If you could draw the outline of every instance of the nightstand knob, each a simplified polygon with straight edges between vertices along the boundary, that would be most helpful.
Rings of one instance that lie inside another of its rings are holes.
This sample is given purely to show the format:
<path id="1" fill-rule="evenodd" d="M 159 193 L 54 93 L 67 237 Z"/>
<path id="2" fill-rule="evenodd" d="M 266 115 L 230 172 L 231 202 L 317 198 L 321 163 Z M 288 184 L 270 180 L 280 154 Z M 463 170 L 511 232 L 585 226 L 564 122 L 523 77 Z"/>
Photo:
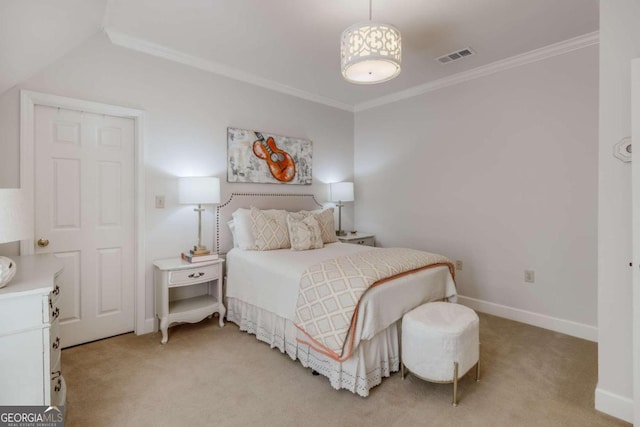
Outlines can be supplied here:
<path id="1" fill-rule="evenodd" d="M 206 273 L 200 272 L 196 273 L 193 273 L 188 275 L 189 278 L 198 278 L 204 275 Z"/>

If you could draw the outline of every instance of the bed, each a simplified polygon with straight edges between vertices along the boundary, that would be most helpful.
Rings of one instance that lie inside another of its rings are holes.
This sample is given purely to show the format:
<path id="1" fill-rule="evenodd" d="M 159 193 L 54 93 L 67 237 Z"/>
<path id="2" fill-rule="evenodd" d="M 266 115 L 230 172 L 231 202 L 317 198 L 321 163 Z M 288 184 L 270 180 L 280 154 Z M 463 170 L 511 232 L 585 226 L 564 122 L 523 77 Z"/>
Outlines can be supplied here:
<path id="1" fill-rule="evenodd" d="M 399 323 L 404 313 L 426 302 L 445 299 L 456 299 L 455 283 L 448 267 L 442 266 L 421 270 L 389 281 L 380 286 L 370 288 L 363 296 L 359 306 L 359 314 L 353 330 L 353 350 L 345 360 L 339 361 L 307 344 L 303 333 L 294 323 L 301 275 L 308 267 L 333 258 L 356 255 L 378 249 L 353 244 L 339 243 L 327 243 L 322 248 L 302 251 L 287 249 L 260 251 L 234 248 L 231 234 L 226 225 L 235 210 L 242 207 L 275 208 L 292 211 L 319 209 L 320 205 L 311 194 L 281 194 L 233 193 L 227 202 L 218 207 L 217 245 L 221 253 L 226 253 L 226 284 L 227 320 L 236 323 L 241 330 L 255 335 L 257 339 L 266 343 L 329 379 L 331 386 L 336 389 L 345 389 L 364 397 L 368 396 L 370 389 L 381 383 L 382 379 L 399 370 L 400 360 Z"/>

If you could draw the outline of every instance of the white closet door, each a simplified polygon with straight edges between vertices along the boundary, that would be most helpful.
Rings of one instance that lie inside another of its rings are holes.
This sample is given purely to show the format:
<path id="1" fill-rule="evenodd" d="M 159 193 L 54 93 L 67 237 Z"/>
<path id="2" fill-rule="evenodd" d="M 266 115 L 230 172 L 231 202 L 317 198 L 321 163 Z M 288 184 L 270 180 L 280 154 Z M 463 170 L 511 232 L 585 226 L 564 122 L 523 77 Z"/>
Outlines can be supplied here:
<path id="1" fill-rule="evenodd" d="M 53 253 L 64 262 L 61 298 L 61 337 L 63 348 L 74 345 L 132 331 L 134 326 L 134 121 L 130 119 L 94 114 L 37 105 L 35 109 L 35 253 Z"/>
<path id="2" fill-rule="evenodd" d="M 640 154 L 640 58 L 632 61 L 632 116 L 631 120 L 632 124 L 632 198 L 633 212 L 632 216 L 633 234 L 633 314 L 633 368 L 634 390 L 634 425 L 640 426 Z"/>

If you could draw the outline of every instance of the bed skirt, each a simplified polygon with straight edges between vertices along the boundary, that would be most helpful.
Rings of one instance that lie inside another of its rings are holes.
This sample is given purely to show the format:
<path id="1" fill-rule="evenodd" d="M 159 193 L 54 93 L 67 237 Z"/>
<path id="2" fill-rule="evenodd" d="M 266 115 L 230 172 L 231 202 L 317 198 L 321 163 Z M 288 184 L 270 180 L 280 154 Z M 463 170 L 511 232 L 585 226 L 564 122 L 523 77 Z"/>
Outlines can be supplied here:
<path id="1" fill-rule="evenodd" d="M 363 340 L 353 352 L 350 358 L 343 362 L 338 362 L 312 349 L 309 346 L 297 343 L 298 330 L 291 321 L 268 311 L 234 298 L 227 298 L 227 320 L 237 324 L 241 330 L 256 335 L 257 339 L 264 342 L 286 354 L 293 360 L 299 360 L 302 365 L 316 371 L 329 379 L 331 386 L 336 389 L 345 389 L 364 397 L 368 396 L 370 389 L 381 383 L 383 377 L 389 377 L 391 373 L 399 370 L 400 363 L 398 321 L 377 334 L 370 340 Z"/>

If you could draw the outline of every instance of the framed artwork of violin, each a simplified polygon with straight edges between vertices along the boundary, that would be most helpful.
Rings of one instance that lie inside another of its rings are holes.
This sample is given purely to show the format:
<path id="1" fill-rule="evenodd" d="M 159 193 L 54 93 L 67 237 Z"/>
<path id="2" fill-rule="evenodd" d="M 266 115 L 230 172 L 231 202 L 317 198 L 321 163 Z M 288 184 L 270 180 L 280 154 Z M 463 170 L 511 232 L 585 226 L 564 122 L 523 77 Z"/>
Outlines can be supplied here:
<path id="1" fill-rule="evenodd" d="M 274 183 L 308 185 L 312 184 L 312 144 L 311 140 L 282 136 L 259 131 L 239 129 L 229 127 L 227 131 L 227 182 L 232 183 Z"/>

